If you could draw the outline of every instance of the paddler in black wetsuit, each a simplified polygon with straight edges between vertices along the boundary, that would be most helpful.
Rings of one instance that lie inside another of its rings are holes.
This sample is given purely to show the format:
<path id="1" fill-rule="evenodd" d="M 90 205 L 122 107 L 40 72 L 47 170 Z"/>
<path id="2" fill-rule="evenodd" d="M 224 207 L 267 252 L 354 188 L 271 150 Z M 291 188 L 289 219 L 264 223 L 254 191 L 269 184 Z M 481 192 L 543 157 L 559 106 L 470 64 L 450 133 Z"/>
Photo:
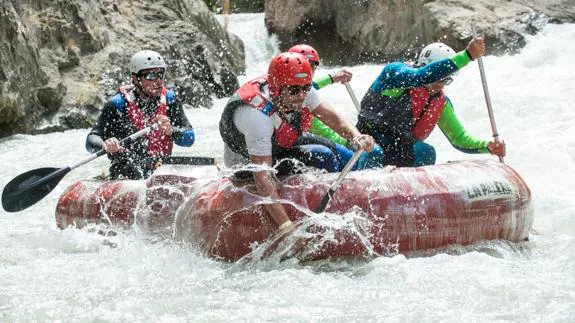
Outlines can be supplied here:
<path id="1" fill-rule="evenodd" d="M 174 142 L 179 146 L 190 147 L 195 142 L 195 136 L 194 131 L 183 110 L 181 102 L 177 100 L 173 91 L 164 88 L 164 80 L 166 64 L 161 55 L 153 51 L 145 50 L 137 53 L 132 57 L 130 66 L 131 78 L 131 83 L 118 88 L 118 93 L 111 97 L 105 105 L 96 123 L 87 137 L 86 148 L 91 153 L 103 149 L 107 152 L 112 164 L 110 168 L 110 179 L 122 178 L 133 179 L 147 178 L 153 171 L 157 162 L 163 157 L 171 155 Z M 154 123 L 160 123 L 159 129 L 147 135 L 128 144 L 120 146 L 119 140 L 128 136 Z"/>

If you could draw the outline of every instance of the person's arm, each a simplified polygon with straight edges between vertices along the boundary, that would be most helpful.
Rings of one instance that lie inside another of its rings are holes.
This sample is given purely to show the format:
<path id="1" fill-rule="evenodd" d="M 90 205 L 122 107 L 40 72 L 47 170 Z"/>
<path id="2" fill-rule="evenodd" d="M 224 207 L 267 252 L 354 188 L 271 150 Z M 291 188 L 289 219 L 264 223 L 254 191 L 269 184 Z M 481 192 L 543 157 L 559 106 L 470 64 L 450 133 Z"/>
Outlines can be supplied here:
<path id="1" fill-rule="evenodd" d="M 168 105 L 170 113 L 170 120 L 172 127 L 173 133 L 172 131 L 171 137 L 174 141 L 174 143 L 180 146 L 187 147 L 192 146 L 195 141 L 195 133 L 193 128 L 184 112 L 181 100 L 174 97 L 174 93 L 171 91 L 169 91 L 167 97 Z"/>
<path id="2" fill-rule="evenodd" d="M 320 89 L 326 86 L 333 84 L 334 82 L 332 78 L 329 74 L 313 78 L 312 83 L 313 87 L 317 89 Z"/>
<path id="3" fill-rule="evenodd" d="M 95 153 L 103 149 L 104 140 L 109 138 L 105 138 L 105 125 L 111 122 L 111 120 L 114 120 L 114 114 L 116 113 L 116 109 L 112 101 L 108 101 L 104 106 L 96 122 L 93 126 L 86 139 L 85 145 L 86 149 L 89 153 Z"/>
<path id="4" fill-rule="evenodd" d="M 250 163 L 270 168 L 273 162 L 272 153 L 272 138 L 274 131 L 274 125 L 270 118 L 262 113 L 246 105 L 238 108 L 235 112 L 233 117 L 234 123 L 240 132 L 244 134 L 245 141 Z M 254 177 L 258 194 L 262 196 L 277 200 L 279 199 L 279 195 L 275 186 L 269 170 L 254 171 Z M 273 203 L 264 205 L 266 210 L 281 230 L 291 223 L 281 203 Z"/>
<path id="5" fill-rule="evenodd" d="M 489 153 L 488 146 L 488 141 L 478 139 L 471 135 L 465 128 L 463 124 L 456 114 L 451 102 L 447 97 L 444 108 L 438 121 L 438 125 L 453 147 L 465 153 Z"/>
<path id="6" fill-rule="evenodd" d="M 395 89 L 416 88 L 424 85 L 431 84 L 444 78 L 457 71 L 457 65 L 449 59 L 444 59 L 419 68 L 415 68 L 401 62 L 394 62 L 386 65 L 378 77 L 376 81 L 372 86 L 374 92 L 383 94 L 387 91 L 391 91 Z M 465 56 L 469 60 L 465 50 L 455 55 Z"/>
<path id="7" fill-rule="evenodd" d="M 389 96 L 396 96 L 393 91 L 402 91 L 407 88 L 415 88 L 436 82 L 445 78 L 459 70 L 469 63 L 472 60 L 465 49 L 452 57 L 437 61 L 433 63 L 417 68 L 412 67 L 402 62 L 394 62 L 386 65 L 371 87 L 372 92 L 383 94 Z"/>
<path id="8" fill-rule="evenodd" d="M 256 187 L 260 196 L 269 197 L 274 200 L 279 200 L 280 198 L 276 188 L 274 184 L 272 176 L 268 170 L 254 172 Z M 264 207 L 281 230 L 291 225 L 291 222 L 282 204 L 280 203 L 274 203 L 270 204 L 264 204 Z M 265 167 L 271 167 L 272 163 L 272 156 L 260 156 L 250 155 L 250 163 L 258 165 L 262 165 Z"/>
<path id="9" fill-rule="evenodd" d="M 333 108 L 323 101 L 318 107 L 313 110 L 313 114 L 326 125 L 337 133 L 344 138 L 348 140 L 352 140 L 356 136 L 360 135 L 359 131 L 344 119 L 339 116 L 333 109 Z"/>
<path id="10" fill-rule="evenodd" d="M 308 131 L 309 132 L 325 138 L 331 141 L 339 144 L 345 147 L 348 143 L 348 141 L 342 137 L 332 129 L 326 125 L 316 117 L 314 117 Z M 306 98 L 305 104 L 311 112 L 318 107 L 322 102 L 321 98 L 317 89 L 312 89 L 308 94 Z"/>
<path id="11" fill-rule="evenodd" d="M 86 148 L 90 153 L 94 153 L 102 149 L 104 149 L 111 160 L 133 159 L 142 148 L 144 138 L 139 138 L 132 141 L 120 144 L 120 140 L 125 138 L 137 131 L 136 127 L 132 125 L 126 113 L 126 103 L 122 95 L 118 93 L 112 97 L 104 106 L 101 113 L 86 139 Z"/>
<path id="12" fill-rule="evenodd" d="M 347 145 L 348 141 L 342 137 L 333 130 L 326 125 L 315 116 L 309 129 L 309 132 L 323 137 L 331 141 L 339 144 L 343 146 Z"/>
<path id="13" fill-rule="evenodd" d="M 351 140 L 355 137 L 349 137 L 353 134 L 358 135 L 359 131 L 348 123 L 338 115 L 335 112 L 328 104 L 323 102 L 317 89 L 312 88 L 306 97 L 304 104 L 315 117 L 309 130 L 309 132 L 316 134 L 328 139 L 342 137 L 341 140 Z M 321 115 L 322 111 L 326 118 L 330 119 L 331 124 L 327 124 Z M 346 130 L 352 134 L 347 134 L 347 137 L 340 132 Z M 323 130 L 318 127 L 322 125 L 325 127 Z M 333 124 L 337 125 L 337 128 L 334 128 Z M 328 109 L 329 111 L 321 110 L 323 109 Z M 352 132 L 355 130 L 356 133 Z"/>
<path id="14" fill-rule="evenodd" d="M 353 74 L 346 69 L 342 69 L 332 74 L 328 74 L 323 76 L 318 77 L 314 77 L 312 81 L 313 87 L 317 89 L 320 89 L 326 86 L 336 83 L 347 83 L 351 81 Z"/>
<path id="15" fill-rule="evenodd" d="M 350 82 L 353 76 L 352 72 L 344 68 L 332 74 L 329 74 L 330 80 L 331 78 L 332 83 L 339 83 L 344 84 Z"/>
<path id="16" fill-rule="evenodd" d="M 434 83 L 443 79 L 461 69 L 471 61 L 483 56 L 485 52 L 485 48 L 484 39 L 480 37 L 471 40 L 465 49 L 448 58 L 417 68 L 412 67 L 402 62 L 394 62 L 386 65 L 370 87 L 372 92 L 393 97 L 394 91 L 400 91 L 406 88 L 414 88 Z"/>
<path id="17" fill-rule="evenodd" d="M 342 137 L 350 141 L 356 146 L 369 152 L 373 149 L 374 141 L 369 135 L 362 134 L 353 126 L 344 119 L 339 116 L 326 102 L 322 102 L 313 110 L 313 114 L 320 120 Z"/>

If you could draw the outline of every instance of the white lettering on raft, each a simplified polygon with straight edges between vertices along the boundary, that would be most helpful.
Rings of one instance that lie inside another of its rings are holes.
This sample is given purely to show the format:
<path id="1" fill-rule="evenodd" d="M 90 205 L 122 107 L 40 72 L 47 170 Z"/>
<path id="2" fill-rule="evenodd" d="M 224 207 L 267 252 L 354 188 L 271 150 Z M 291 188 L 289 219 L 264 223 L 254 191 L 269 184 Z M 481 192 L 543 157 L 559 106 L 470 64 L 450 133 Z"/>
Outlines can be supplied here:
<path id="1" fill-rule="evenodd" d="M 500 197 L 508 195 L 516 196 L 515 191 L 509 183 L 497 181 L 494 181 L 489 183 L 482 183 L 471 187 L 465 188 L 465 191 L 468 199 L 473 201 L 478 200 L 488 199 L 496 197 Z"/>

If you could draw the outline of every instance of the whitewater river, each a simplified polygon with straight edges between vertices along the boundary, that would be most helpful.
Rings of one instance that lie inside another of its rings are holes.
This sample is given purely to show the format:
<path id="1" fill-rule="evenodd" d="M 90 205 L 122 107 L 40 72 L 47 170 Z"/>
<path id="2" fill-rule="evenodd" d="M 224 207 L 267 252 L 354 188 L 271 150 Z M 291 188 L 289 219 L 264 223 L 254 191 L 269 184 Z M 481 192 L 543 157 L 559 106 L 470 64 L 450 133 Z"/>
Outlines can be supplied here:
<path id="1" fill-rule="evenodd" d="M 70 229 L 62 231 L 55 227 L 54 212 L 58 197 L 72 181 L 95 176 L 108 166 L 105 157 L 72 171 L 45 199 L 27 210 L 13 214 L 0 211 L 0 322 L 140 322 L 215 322 L 222 321 L 351 322 L 571 322 L 575 321 L 575 125 L 575 106 L 572 101 L 575 96 L 575 25 L 549 25 L 539 34 L 528 39 L 527 45 L 519 55 L 499 57 L 486 56 L 484 62 L 498 128 L 508 145 L 507 163 L 517 170 L 531 187 L 534 196 L 535 220 L 530 242 L 520 245 L 488 243 L 469 248 L 453 248 L 442 253 L 419 257 L 394 256 L 359 264 L 341 263 L 300 266 L 289 262 L 261 268 L 240 268 L 204 258 L 194 250 L 165 239 L 155 238 L 138 228 L 107 238 L 87 230 Z M 87 129 L 35 136 L 18 135 L 0 140 L 0 189 L 17 174 L 36 168 L 66 166 L 88 157 L 83 145 Z M 447 91 L 457 110 L 474 133 L 489 137 L 490 129 L 477 63 L 472 63 L 460 73 Z M 232 16 L 230 28 L 245 40 L 248 70 L 242 81 L 262 73 L 277 47 L 264 31 L 262 14 Z M 212 109 L 188 109 L 187 113 L 197 132 L 197 142 L 188 154 L 221 157 L 223 146 L 217 126 L 225 100 L 216 100 Z M 322 90 L 321 95 L 349 120 L 355 122 L 356 112 L 344 87 L 335 85 Z M 383 65 L 362 65 L 349 68 L 355 73 L 351 85 L 360 98 Z M 454 150 L 438 130 L 428 140 L 436 146 L 439 161 L 494 157 L 466 155 Z M 113 249 L 105 240 L 110 238 L 117 246 Z"/>

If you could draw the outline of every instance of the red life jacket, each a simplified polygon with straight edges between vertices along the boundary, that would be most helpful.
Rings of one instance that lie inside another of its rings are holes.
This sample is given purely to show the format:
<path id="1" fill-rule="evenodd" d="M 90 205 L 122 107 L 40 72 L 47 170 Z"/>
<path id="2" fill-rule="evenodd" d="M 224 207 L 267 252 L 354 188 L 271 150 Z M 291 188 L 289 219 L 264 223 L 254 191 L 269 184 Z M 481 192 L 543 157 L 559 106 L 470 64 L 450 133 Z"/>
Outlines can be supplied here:
<path id="1" fill-rule="evenodd" d="M 446 98 L 442 90 L 441 95 L 431 96 L 426 87 L 422 86 L 417 88 L 411 89 L 409 91 L 413 116 L 413 123 L 412 132 L 414 137 L 418 140 L 424 140 L 429 136 L 435 127 L 444 108 Z"/>
<path id="2" fill-rule="evenodd" d="M 168 116 L 167 112 L 166 89 L 165 87 L 163 88 L 155 115 L 151 116 L 145 115 L 138 106 L 134 93 L 134 85 L 126 85 L 121 87 L 120 87 L 118 91 L 123 94 L 127 102 L 128 108 L 127 112 L 131 123 L 139 130 L 140 130 L 152 124 L 151 120 L 155 117 L 161 115 Z M 173 143 L 172 139 L 168 136 L 163 135 L 160 131 L 152 131 L 147 135 L 148 143 L 148 154 L 153 157 L 160 157 L 169 155 L 172 153 Z"/>
<path id="3" fill-rule="evenodd" d="M 280 113 L 270 100 L 261 93 L 261 88 L 262 84 L 267 83 L 267 75 L 260 77 L 248 82 L 238 89 L 236 93 L 238 94 L 242 102 L 249 105 L 270 117 L 274 125 L 274 137 L 277 145 L 283 148 L 290 148 L 303 132 L 307 131 L 311 125 L 314 117 L 306 105 L 302 107 L 301 112 L 300 129 L 290 124 L 282 113 Z"/>

